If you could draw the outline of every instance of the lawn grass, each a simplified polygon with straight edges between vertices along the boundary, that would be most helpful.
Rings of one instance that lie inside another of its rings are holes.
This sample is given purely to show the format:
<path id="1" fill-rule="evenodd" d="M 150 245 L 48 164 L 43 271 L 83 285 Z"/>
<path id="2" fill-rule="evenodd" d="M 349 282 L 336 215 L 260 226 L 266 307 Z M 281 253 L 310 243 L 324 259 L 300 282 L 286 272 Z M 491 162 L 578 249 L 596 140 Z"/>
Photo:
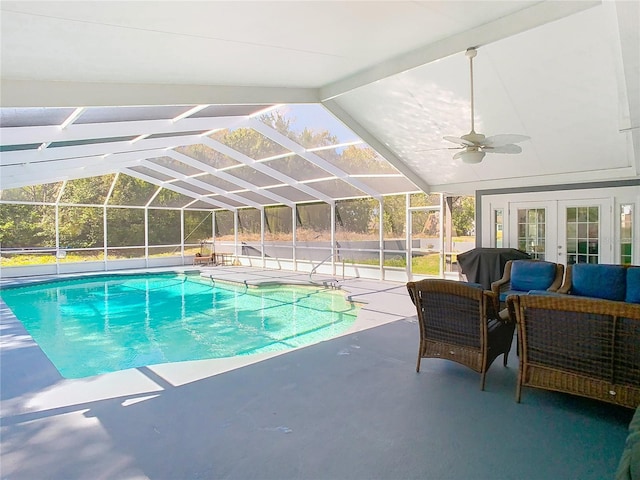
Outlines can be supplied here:
<path id="1" fill-rule="evenodd" d="M 4 267 L 53 264 L 57 263 L 55 255 L 49 254 L 22 254 L 8 257 L 0 257 L 0 264 Z M 415 274 L 434 275 L 439 275 L 439 269 L 440 255 L 436 253 L 422 256 L 416 256 L 412 258 L 412 272 Z M 78 253 L 68 252 L 65 258 L 59 259 L 60 263 L 87 262 L 100 262 L 105 260 L 102 252 L 90 252 Z M 398 255 L 397 257 L 387 258 L 384 263 L 385 267 L 406 268 L 406 261 L 404 255 Z M 378 265 L 378 259 L 362 259 L 358 260 L 344 259 L 345 263 L 351 264 L 370 265 Z M 153 254 L 149 257 L 160 257 L 173 255 L 169 253 L 163 253 L 159 254 Z M 185 251 L 185 255 L 195 255 L 197 250 Z M 109 260 L 122 258 L 123 259 L 130 258 L 110 255 Z"/>

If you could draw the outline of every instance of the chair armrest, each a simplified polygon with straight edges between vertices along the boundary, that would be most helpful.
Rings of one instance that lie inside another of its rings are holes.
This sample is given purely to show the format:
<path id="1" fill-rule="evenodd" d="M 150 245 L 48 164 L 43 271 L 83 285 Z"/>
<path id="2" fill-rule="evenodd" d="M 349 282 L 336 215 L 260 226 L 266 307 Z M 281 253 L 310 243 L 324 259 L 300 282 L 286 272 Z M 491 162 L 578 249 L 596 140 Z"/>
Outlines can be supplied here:
<path id="1" fill-rule="evenodd" d="M 494 292 L 488 290 L 484 290 L 483 294 L 485 298 L 486 306 L 486 314 L 488 319 L 501 319 L 499 312 L 499 295 Z"/>
<path id="2" fill-rule="evenodd" d="M 555 292 L 559 290 L 563 284 L 564 280 L 564 264 L 556 264 L 556 276 L 553 283 L 547 288 L 547 291 Z"/>
<path id="3" fill-rule="evenodd" d="M 507 310 L 508 316 L 509 319 L 514 322 L 517 322 L 518 318 L 517 313 L 516 313 L 519 308 L 519 295 L 509 295 L 506 300 L 506 306 L 505 310 Z"/>
<path id="4" fill-rule="evenodd" d="M 501 293 L 510 289 L 510 285 L 511 283 L 510 278 L 504 279 L 505 278 L 492 282 L 491 287 L 491 291 L 496 294 L 498 295 Z"/>
<path id="5" fill-rule="evenodd" d="M 573 266 L 569 265 L 564 276 L 564 279 L 560 287 L 558 288 L 557 293 L 568 294 L 570 293 L 572 286 L 572 267 Z"/>
<path id="6" fill-rule="evenodd" d="M 415 295 L 416 290 L 415 283 L 416 282 L 408 282 L 406 286 L 411 300 L 415 307 L 416 306 L 417 306 Z"/>
<path id="7" fill-rule="evenodd" d="M 511 274 L 512 260 L 506 261 L 505 267 L 502 278 L 491 283 L 491 291 L 498 295 L 504 291 L 509 290 L 511 281 Z"/>
<path id="8" fill-rule="evenodd" d="M 502 274 L 502 278 L 491 283 L 491 291 L 497 295 L 499 295 L 503 292 L 509 290 L 511 283 L 511 265 L 513 264 L 513 260 L 509 260 L 504 266 L 504 271 Z"/>

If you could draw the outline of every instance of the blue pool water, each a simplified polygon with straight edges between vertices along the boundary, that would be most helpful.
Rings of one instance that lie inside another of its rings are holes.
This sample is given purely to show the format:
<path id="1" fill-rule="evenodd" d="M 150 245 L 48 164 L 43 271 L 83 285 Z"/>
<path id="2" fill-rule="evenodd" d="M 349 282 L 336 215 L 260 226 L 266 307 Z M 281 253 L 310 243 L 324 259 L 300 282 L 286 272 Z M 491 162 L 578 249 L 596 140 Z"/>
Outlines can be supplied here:
<path id="1" fill-rule="evenodd" d="M 112 275 L 54 282 L 0 290 L 2 298 L 63 376 L 67 378 L 80 378 L 130 368 L 162 363 L 226 357 L 284 350 L 314 343 L 340 334 L 353 324 L 357 315 L 358 306 L 345 300 L 342 292 L 313 287 L 287 286 L 251 288 L 241 285 L 215 283 L 196 275 L 162 274 L 141 275 Z"/>

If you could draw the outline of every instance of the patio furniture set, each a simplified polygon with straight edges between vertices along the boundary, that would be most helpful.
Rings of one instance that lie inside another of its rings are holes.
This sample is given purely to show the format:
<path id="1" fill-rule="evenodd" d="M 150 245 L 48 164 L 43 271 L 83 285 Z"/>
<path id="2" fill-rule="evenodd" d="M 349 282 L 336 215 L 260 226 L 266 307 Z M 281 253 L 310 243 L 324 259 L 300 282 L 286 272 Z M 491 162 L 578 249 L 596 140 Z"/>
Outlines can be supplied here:
<path id="1" fill-rule="evenodd" d="M 232 259 L 233 254 L 229 253 L 221 252 L 215 253 L 215 252 L 208 255 L 203 256 L 200 254 L 196 254 L 193 259 L 193 265 L 231 265 Z"/>
<path id="2" fill-rule="evenodd" d="M 532 387 L 574 394 L 632 408 L 640 406 L 640 266 L 581 264 L 571 265 L 565 270 L 562 265 L 536 260 L 513 260 L 506 263 L 503 277 L 486 290 L 479 284 L 437 279 L 427 279 L 407 284 L 410 297 L 416 306 L 420 329 L 420 341 L 417 372 L 422 358 L 443 358 L 457 362 L 481 373 L 481 389 L 484 389 L 486 372 L 497 357 L 503 354 L 505 366 L 516 327 L 519 363 L 516 399 L 520 403 L 522 387 Z"/>

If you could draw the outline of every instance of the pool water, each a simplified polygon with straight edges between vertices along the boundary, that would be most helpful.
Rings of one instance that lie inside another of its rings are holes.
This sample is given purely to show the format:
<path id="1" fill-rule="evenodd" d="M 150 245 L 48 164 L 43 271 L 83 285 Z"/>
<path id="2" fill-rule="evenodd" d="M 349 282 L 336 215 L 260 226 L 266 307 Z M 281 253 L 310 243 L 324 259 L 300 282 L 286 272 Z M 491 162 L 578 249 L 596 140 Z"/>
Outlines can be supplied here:
<path id="1" fill-rule="evenodd" d="M 224 284 L 194 275 L 166 274 L 147 274 L 143 275 L 112 275 L 54 282 L 3 289 L 0 295 L 64 378 L 78 378 L 153 364 L 228 357 L 285 350 L 319 342 L 343 333 L 354 323 L 359 307 L 345 300 L 343 292 L 315 287 L 285 286 L 250 288 L 244 285 Z"/>

